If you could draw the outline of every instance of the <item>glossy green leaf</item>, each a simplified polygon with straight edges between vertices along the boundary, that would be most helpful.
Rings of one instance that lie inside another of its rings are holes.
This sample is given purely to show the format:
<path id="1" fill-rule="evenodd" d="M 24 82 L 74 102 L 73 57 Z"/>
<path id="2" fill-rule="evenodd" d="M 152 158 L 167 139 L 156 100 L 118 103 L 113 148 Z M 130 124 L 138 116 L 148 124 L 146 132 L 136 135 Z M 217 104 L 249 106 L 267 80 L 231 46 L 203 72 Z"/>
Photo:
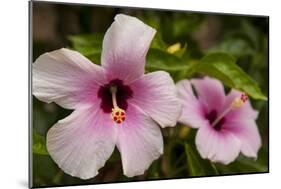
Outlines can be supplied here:
<path id="1" fill-rule="evenodd" d="M 234 164 L 235 167 L 238 167 L 246 169 L 246 168 L 250 170 L 260 172 L 264 172 L 268 170 L 266 169 L 268 169 L 266 165 L 261 164 L 261 163 L 249 158 L 243 157 L 239 158 Z"/>
<path id="2" fill-rule="evenodd" d="M 227 165 L 220 164 L 216 164 L 217 169 L 224 174 L 228 174 L 243 173 L 248 173 L 263 172 L 267 172 L 268 170 L 268 166 L 262 162 L 260 161 L 245 157 L 246 156 L 240 155 L 240 157 L 233 162 Z"/>
<path id="3" fill-rule="evenodd" d="M 88 56 L 95 54 L 100 53 L 102 49 L 103 35 L 101 34 L 83 34 L 81 35 L 72 35 L 68 37 L 74 49 L 78 51 L 83 54 L 83 55 Z"/>
<path id="4" fill-rule="evenodd" d="M 149 72 L 150 71 L 162 70 L 170 72 L 179 71 L 187 71 L 191 69 L 194 65 L 192 63 L 188 62 L 186 62 L 180 58 L 174 55 L 158 49 L 150 49 L 147 56 L 146 68 Z"/>
<path id="5" fill-rule="evenodd" d="M 245 56 L 254 55 L 255 54 L 255 50 L 252 46 L 249 41 L 239 36 L 235 37 L 231 37 L 227 38 L 224 40 L 217 46 L 209 50 L 211 51 L 208 52 L 223 52 L 228 53 L 236 57 L 241 57 Z"/>
<path id="6" fill-rule="evenodd" d="M 46 146 L 46 142 L 44 137 L 38 134 L 33 130 L 33 136 L 32 141 L 33 139 L 32 151 L 33 153 L 43 155 L 48 155 L 48 152 Z"/>
<path id="7" fill-rule="evenodd" d="M 196 147 L 193 145 L 186 143 L 185 144 L 185 151 L 187 159 L 187 167 L 189 171 L 190 176 L 199 176 L 214 175 L 218 175 L 219 173 L 216 168 L 210 161 L 202 159 L 196 150 Z"/>
<path id="8" fill-rule="evenodd" d="M 150 47 L 153 48 L 163 50 L 165 50 L 168 46 L 163 40 L 162 36 L 160 32 L 157 32 L 152 41 Z"/>
<path id="9" fill-rule="evenodd" d="M 101 52 L 96 52 L 98 53 L 93 53 L 88 55 L 84 55 L 89 59 L 94 63 L 100 65 L 101 63 Z"/>
<path id="10" fill-rule="evenodd" d="M 204 57 L 196 67 L 195 72 L 197 72 L 208 75 L 212 77 L 214 77 L 220 80 L 226 85 L 232 88 L 235 88 L 239 90 L 243 91 L 255 99 L 257 99 L 266 100 L 267 98 L 268 97 L 264 96 L 259 87 L 257 83 L 237 65 L 236 66 L 235 60 L 233 57 L 225 53 L 214 53 L 208 55 Z"/>
<path id="11" fill-rule="evenodd" d="M 76 45 L 89 46 L 97 44 L 102 44 L 104 35 L 103 34 L 95 33 L 93 34 L 86 34 L 74 35 L 70 35 L 68 38 L 72 43 Z"/>

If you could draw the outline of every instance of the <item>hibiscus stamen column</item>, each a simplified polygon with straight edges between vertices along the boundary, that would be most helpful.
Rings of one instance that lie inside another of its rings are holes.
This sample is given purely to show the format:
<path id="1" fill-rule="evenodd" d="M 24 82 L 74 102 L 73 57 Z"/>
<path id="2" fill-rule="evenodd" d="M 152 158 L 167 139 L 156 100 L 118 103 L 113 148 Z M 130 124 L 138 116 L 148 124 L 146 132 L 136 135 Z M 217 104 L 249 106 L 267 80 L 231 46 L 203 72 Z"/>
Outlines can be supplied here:
<path id="1" fill-rule="evenodd" d="M 244 93 L 243 92 L 240 96 L 235 98 L 227 109 L 220 114 L 215 120 L 212 124 L 212 127 L 216 126 L 223 117 L 232 110 L 239 108 L 248 100 L 248 96 Z"/>
<path id="2" fill-rule="evenodd" d="M 111 116 L 112 119 L 118 124 L 123 123 L 121 122 L 125 121 L 125 111 L 122 109 L 118 107 L 116 97 L 117 91 L 117 87 L 115 86 L 111 86 L 110 89 L 110 91 L 112 95 L 112 102 L 113 106 Z"/>

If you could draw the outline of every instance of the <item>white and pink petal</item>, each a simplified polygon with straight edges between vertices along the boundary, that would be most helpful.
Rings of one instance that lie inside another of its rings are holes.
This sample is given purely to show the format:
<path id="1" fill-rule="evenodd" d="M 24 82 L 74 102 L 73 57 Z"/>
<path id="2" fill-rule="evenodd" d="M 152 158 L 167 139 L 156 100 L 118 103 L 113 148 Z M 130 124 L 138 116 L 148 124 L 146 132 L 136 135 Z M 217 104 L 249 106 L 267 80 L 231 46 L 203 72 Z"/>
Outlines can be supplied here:
<path id="1" fill-rule="evenodd" d="M 199 101 L 204 105 L 206 110 L 209 112 L 213 110 L 215 110 L 219 112 L 223 106 L 225 102 L 225 95 L 224 88 L 222 84 L 219 80 L 212 78 L 206 76 L 206 77 L 199 79 L 192 79 L 191 82 L 195 89 L 198 96 Z"/>
<path id="2" fill-rule="evenodd" d="M 152 120 L 150 116 L 137 107 L 133 105 L 129 105 L 126 111 L 126 120 L 122 124 L 118 126 L 118 137 L 117 146 L 121 154 L 124 175 L 131 177 L 144 174 L 154 160 L 158 159 L 163 152 L 163 140 L 161 131 L 159 127 L 154 120 Z"/>
<path id="3" fill-rule="evenodd" d="M 115 20 L 109 28 L 106 33 L 103 42 L 103 48 L 102 52 L 101 61 L 102 66 L 106 69 L 108 74 L 109 80 L 118 78 L 122 80 L 126 83 L 130 82 L 140 77 L 144 74 L 145 58 L 151 42 L 156 32 L 156 30 L 145 24 L 137 18 L 121 14 L 115 15 Z"/>
<path id="4" fill-rule="evenodd" d="M 242 120 L 232 121 L 227 121 L 225 124 L 226 129 L 233 133 L 241 142 L 241 152 L 246 156 L 251 157 L 256 159 L 258 154 L 258 152 L 261 146 L 261 136 L 260 136 L 256 122 L 252 119 L 244 120 L 240 119 Z"/>
<path id="5" fill-rule="evenodd" d="M 180 100 L 183 107 L 182 108 L 182 112 L 180 117 L 179 118 L 179 122 L 180 122 L 193 128 L 198 128 L 207 124 L 208 124 L 208 120 L 205 117 L 205 113 L 204 108 L 200 102 L 196 97 L 193 92 L 191 84 L 189 80 L 181 80 L 181 81 L 177 83 L 178 96 Z"/>
<path id="6" fill-rule="evenodd" d="M 88 106 L 97 100 L 97 93 L 99 86 L 104 84 L 106 80 L 104 69 L 99 66 L 94 64 L 78 52 L 63 48 L 61 49 L 46 53 L 37 58 L 35 62 L 32 66 L 33 78 L 32 77 L 33 94 L 41 101 L 49 103 L 54 102 L 63 107 L 69 109 L 73 109 L 84 106 Z"/>
<path id="7" fill-rule="evenodd" d="M 82 179 L 88 179 L 97 175 L 100 168 L 104 166 L 105 162 L 109 158 L 113 151 L 116 143 L 117 135 L 116 127 L 113 123 L 108 114 L 104 114 L 99 108 L 94 107 L 87 109 L 78 109 L 64 119 L 56 123 L 47 133 L 47 149 L 51 157 L 64 172 L 72 176 L 81 178 Z"/>
<path id="8" fill-rule="evenodd" d="M 196 138 L 196 144 L 198 151 L 202 158 L 211 160 L 212 162 L 216 162 L 224 164 L 228 164 L 235 160 L 238 156 L 240 152 L 241 146 L 241 142 L 232 132 L 226 131 L 219 131 L 219 132 L 214 129 L 209 125 L 209 126 L 200 127 L 197 133 Z"/>
<path id="9" fill-rule="evenodd" d="M 180 101 L 177 96 L 177 91 L 174 83 L 172 79 L 168 73 L 163 71 L 156 71 L 158 72 L 153 72 L 145 75 L 131 84 L 130 86 L 133 91 L 133 98 L 129 99 L 129 102 L 139 107 L 150 116 L 162 127 L 175 126 L 180 115 L 181 111 L 181 105 Z"/>

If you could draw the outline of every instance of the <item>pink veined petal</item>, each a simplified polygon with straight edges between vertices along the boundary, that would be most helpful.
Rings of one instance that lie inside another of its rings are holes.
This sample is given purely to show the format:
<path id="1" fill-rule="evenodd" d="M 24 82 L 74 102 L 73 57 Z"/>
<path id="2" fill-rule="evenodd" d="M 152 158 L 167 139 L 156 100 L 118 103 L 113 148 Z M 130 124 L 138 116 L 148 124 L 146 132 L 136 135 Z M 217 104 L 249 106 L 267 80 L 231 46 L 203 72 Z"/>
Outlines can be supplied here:
<path id="1" fill-rule="evenodd" d="M 258 116 L 258 111 L 254 110 L 250 103 L 249 99 L 247 102 L 240 107 L 236 109 L 233 110 L 226 115 L 226 118 L 230 120 L 242 120 L 240 119 L 246 120 L 251 119 L 256 120 Z M 229 107 L 230 105 L 236 97 L 240 97 L 242 93 L 243 92 L 238 91 L 234 89 L 232 89 L 230 93 L 227 96 L 225 102 L 225 107 Z"/>
<path id="2" fill-rule="evenodd" d="M 82 179 L 88 179 L 97 175 L 100 168 L 104 166 L 105 162 L 109 158 L 113 151 L 116 143 L 117 133 L 116 127 L 108 114 L 105 114 L 96 107 L 88 109 L 77 109 L 72 114 L 56 123 L 47 133 L 47 148 L 49 153 L 52 158 L 63 171 L 72 176 L 81 178 Z"/>
<path id="3" fill-rule="evenodd" d="M 240 119 L 242 120 L 231 121 L 227 121 L 225 124 L 225 128 L 231 132 L 238 138 L 240 139 L 241 143 L 241 150 L 244 155 L 249 157 L 256 158 L 257 158 L 258 150 L 260 149 L 261 145 L 261 139 L 256 122 L 252 119 L 244 120 Z"/>
<path id="4" fill-rule="evenodd" d="M 130 86 L 134 92 L 133 98 L 129 99 L 129 102 L 135 104 L 143 110 L 157 122 L 161 127 L 174 126 L 176 125 L 177 120 L 180 115 L 181 111 L 181 105 L 179 100 L 177 97 L 177 91 L 173 81 L 168 73 L 161 71 L 156 71 L 158 72 L 153 72 L 145 75 L 131 84 Z"/>
<path id="5" fill-rule="evenodd" d="M 33 84 L 33 94 L 40 100 L 49 103 L 54 102 L 63 107 L 70 109 L 74 109 L 78 107 L 91 105 L 96 100 L 97 96 L 97 91 L 100 85 L 104 84 L 106 82 L 104 70 L 99 66 L 94 64 L 78 52 L 63 48 L 63 49 L 56 50 L 42 55 L 32 64 L 33 70 L 33 76 L 32 80 Z"/>
<path id="6" fill-rule="evenodd" d="M 201 79 L 192 79 L 191 82 L 195 88 L 198 95 L 199 101 L 205 105 L 206 111 L 211 112 L 209 111 L 215 110 L 220 111 L 222 107 L 224 104 L 225 99 L 225 95 L 224 88 L 222 84 L 219 80 L 212 78 L 205 76 L 207 77 L 205 77 Z"/>
<path id="7" fill-rule="evenodd" d="M 237 158 L 240 152 L 241 147 L 241 143 L 239 139 L 232 133 L 228 131 L 219 131 L 219 132 L 214 129 L 209 125 L 210 126 L 206 126 L 200 127 L 197 133 L 196 138 L 196 145 L 199 152 L 202 158 L 211 160 L 213 162 L 218 162 L 224 164 L 228 164 L 233 161 Z"/>
<path id="8" fill-rule="evenodd" d="M 195 96 L 192 89 L 191 84 L 188 80 L 183 80 L 179 82 L 178 82 L 176 86 L 177 86 L 179 99 L 181 100 L 181 104 L 183 105 L 181 115 L 178 121 L 189 126 L 193 128 L 198 128 L 205 125 L 209 123 L 208 120 L 205 119 L 204 110 L 201 103 L 198 100 Z"/>
<path id="9" fill-rule="evenodd" d="M 131 177 L 138 175 L 142 175 L 148 168 L 154 160 L 158 159 L 163 152 L 163 140 L 160 128 L 151 118 L 140 109 L 135 106 L 130 104 L 126 112 L 126 120 L 122 124 L 118 126 L 118 139 L 117 146 L 121 154 L 124 175 Z"/>
<path id="10" fill-rule="evenodd" d="M 151 42 L 156 32 L 156 30 L 145 24 L 141 21 L 134 17 L 129 16 L 121 14 L 115 15 L 115 20 L 107 31 L 104 38 L 103 45 L 102 55 L 101 59 L 102 67 L 104 67 L 108 73 L 109 80 L 118 78 L 122 80 L 127 83 L 140 77 L 144 74 L 145 58 Z"/>

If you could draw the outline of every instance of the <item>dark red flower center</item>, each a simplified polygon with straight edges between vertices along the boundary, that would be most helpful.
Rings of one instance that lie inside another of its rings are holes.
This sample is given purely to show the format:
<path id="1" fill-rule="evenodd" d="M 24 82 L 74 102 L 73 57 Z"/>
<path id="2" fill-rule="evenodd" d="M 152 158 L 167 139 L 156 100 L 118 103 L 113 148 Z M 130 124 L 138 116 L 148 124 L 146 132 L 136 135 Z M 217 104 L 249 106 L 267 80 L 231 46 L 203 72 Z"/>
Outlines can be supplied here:
<path id="1" fill-rule="evenodd" d="M 133 92 L 129 86 L 124 85 L 122 80 L 117 79 L 113 79 L 115 80 L 112 80 L 107 84 L 103 86 L 101 86 L 98 92 L 98 97 L 101 98 L 101 102 L 100 106 L 105 113 L 111 113 L 112 111 L 113 106 L 112 99 L 112 94 L 110 88 L 114 85 L 117 89 L 116 95 L 116 99 L 118 106 L 124 110 L 126 110 L 128 106 L 127 100 L 133 97 Z"/>
<path id="2" fill-rule="evenodd" d="M 212 110 L 206 115 L 206 119 L 208 119 L 210 124 L 211 124 L 218 118 L 218 114 L 216 110 Z M 215 130 L 219 131 L 221 130 L 224 123 L 225 123 L 225 119 L 223 118 L 221 119 L 219 119 L 221 120 L 217 122 L 213 127 Z"/>

